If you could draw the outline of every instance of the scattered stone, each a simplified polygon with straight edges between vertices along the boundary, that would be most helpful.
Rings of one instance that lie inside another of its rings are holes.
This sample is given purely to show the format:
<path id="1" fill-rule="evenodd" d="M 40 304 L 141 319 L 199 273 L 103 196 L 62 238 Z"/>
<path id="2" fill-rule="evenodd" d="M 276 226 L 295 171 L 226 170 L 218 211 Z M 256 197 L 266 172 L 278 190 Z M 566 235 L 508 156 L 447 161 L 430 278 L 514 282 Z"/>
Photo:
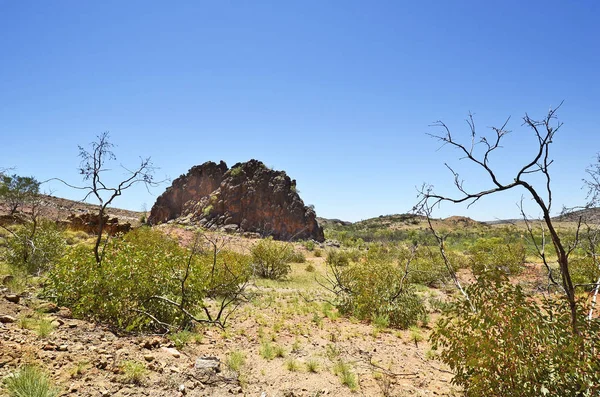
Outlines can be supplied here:
<path id="1" fill-rule="evenodd" d="M 6 300 L 13 303 L 18 304 L 20 300 L 20 296 L 16 294 L 6 294 L 5 297 Z"/>
<path id="2" fill-rule="evenodd" d="M 36 309 L 38 312 L 45 313 L 56 313 L 60 310 L 59 309 L 57 305 L 51 302 L 44 302 L 39 305 L 38 305 Z"/>
<path id="3" fill-rule="evenodd" d="M 178 390 L 181 394 L 185 394 L 186 393 L 186 389 L 184 384 L 180 384 L 178 388 Z"/>
<path id="4" fill-rule="evenodd" d="M 72 318 L 72 312 L 69 308 L 65 307 L 60 307 L 60 308 L 57 314 L 61 317 L 63 318 L 70 319 Z"/>
<path id="5" fill-rule="evenodd" d="M 68 351 L 68 345 L 64 344 L 59 346 L 58 346 L 56 350 L 62 352 L 64 352 Z"/>
<path id="6" fill-rule="evenodd" d="M 173 357 L 178 358 L 182 355 L 181 354 L 177 349 L 173 348 L 166 347 L 162 347 L 162 350 L 167 353 L 171 354 Z"/>
<path id="7" fill-rule="evenodd" d="M 2 279 L 2 283 L 3 285 L 7 285 L 13 281 L 14 281 L 15 277 L 12 275 L 4 275 Z"/>
<path id="8" fill-rule="evenodd" d="M 150 362 L 151 362 L 155 359 L 154 356 L 150 355 L 151 354 L 147 354 L 143 356 L 145 361 Z"/>
<path id="9" fill-rule="evenodd" d="M 210 356 L 204 356 L 206 357 L 201 357 L 196 360 L 194 367 L 199 370 L 214 370 L 214 372 L 220 372 L 220 362 L 219 358 Z"/>
<path id="10" fill-rule="evenodd" d="M 9 315 L 0 315 L 0 323 L 13 323 L 17 321 L 16 318 Z"/>

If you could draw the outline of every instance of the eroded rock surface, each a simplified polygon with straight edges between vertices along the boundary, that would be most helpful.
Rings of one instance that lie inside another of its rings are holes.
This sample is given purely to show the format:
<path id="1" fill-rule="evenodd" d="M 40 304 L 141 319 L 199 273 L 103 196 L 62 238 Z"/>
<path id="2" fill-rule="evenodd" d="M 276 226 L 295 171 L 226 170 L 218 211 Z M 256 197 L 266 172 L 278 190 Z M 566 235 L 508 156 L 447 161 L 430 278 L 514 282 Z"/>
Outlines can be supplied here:
<path id="1" fill-rule="evenodd" d="M 156 224 L 175 219 L 183 223 L 198 224 L 212 230 L 222 230 L 230 232 L 254 232 L 265 236 L 270 235 L 279 240 L 313 239 L 319 241 L 324 241 L 323 231 L 316 219 L 316 214 L 312 208 L 305 206 L 296 189 L 296 181 L 291 179 L 284 171 L 271 170 L 260 161 L 252 160 L 244 163 L 237 163 L 231 169 L 222 161 L 218 164 L 210 162 L 191 168 L 187 174 L 175 179 L 172 185 L 158 198 L 151 211 L 149 223 Z"/>

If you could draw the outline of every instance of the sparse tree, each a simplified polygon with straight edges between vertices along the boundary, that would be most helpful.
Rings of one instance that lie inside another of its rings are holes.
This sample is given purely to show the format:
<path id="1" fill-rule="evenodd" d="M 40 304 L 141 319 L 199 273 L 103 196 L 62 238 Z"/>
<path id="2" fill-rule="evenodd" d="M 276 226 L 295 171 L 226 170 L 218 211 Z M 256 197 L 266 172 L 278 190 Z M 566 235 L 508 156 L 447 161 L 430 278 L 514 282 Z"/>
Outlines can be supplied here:
<path id="1" fill-rule="evenodd" d="M 58 179 L 66 185 L 86 192 L 83 202 L 92 196 L 98 203 L 98 225 L 97 236 L 94 246 L 94 254 L 97 265 L 102 265 L 102 256 L 100 249 L 104 227 L 105 217 L 107 209 L 117 197 L 121 196 L 124 191 L 138 184 L 143 184 L 147 187 L 156 186 L 161 183 L 154 180 L 155 168 L 150 158 L 140 158 L 140 163 L 136 168 L 130 169 L 120 166 L 127 172 L 126 177 L 114 186 L 107 185 L 103 175 L 111 169 L 106 168 L 109 162 L 116 160 L 113 150 L 114 146 L 110 141 L 110 137 L 108 131 L 97 136 L 96 141 L 90 143 L 89 149 L 79 145 L 79 156 L 81 160 L 79 171 L 87 185 L 83 186 L 75 186 Z"/>
<path id="2" fill-rule="evenodd" d="M 556 253 L 560 271 L 561 281 L 551 281 L 561 288 L 569 304 L 573 331 L 577 333 L 577 324 L 578 320 L 575 287 L 572 281 L 569 265 L 569 256 L 576 247 L 577 241 L 571 244 L 565 244 L 557 231 L 551 216 L 553 194 L 552 196 L 550 167 L 553 161 L 550 157 L 550 147 L 556 134 L 563 124 L 558 121 L 555 115 L 560 106 L 551 109 L 543 119 L 535 120 L 526 114 L 523 118 L 523 125 L 529 128 L 537 142 L 530 159 L 519 168 L 513 179 L 506 182 L 500 179 L 496 170 L 490 164 L 490 156 L 501 147 L 502 139 L 510 132 L 506 129 L 509 119 L 500 127 L 492 127 L 491 138 L 477 133 L 473 116 L 469 115 L 467 122 L 470 132 L 470 142 L 465 144 L 456 139 L 448 126 L 443 121 L 437 121 L 433 126 L 441 128 L 442 134 L 429 134 L 435 139 L 458 150 L 462 157 L 484 171 L 490 183 L 490 188 L 473 192 L 466 188 L 458 172 L 449 165 L 445 164 L 453 176 L 455 186 L 460 194 L 454 197 L 437 194 L 430 185 L 423 185 L 419 193 L 420 200 L 414 210 L 429 216 L 432 208 L 443 202 L 460 203 L 468 203 L 469 206 L 486 196 L 513 189 L 522 188 L 528 193 L 541 211 L 544 224 Z M 551 276 L 551 270 L 544 249 L 540 246 L 539 255 Z M 535 186 L 532 176 L 542 176 L 544 183 L 543 187 Z"/>
<path id="3" fill-rule="evenodd" d="M 11 176 L 0 173 L 0 200 L 7 204 L 11 215 L 15 215 L 19 209 L 31 204 L 36 200 L 39 195 L 39 189 L 40 183 L 33 177 L 25 177 L 14 174 Z"/>

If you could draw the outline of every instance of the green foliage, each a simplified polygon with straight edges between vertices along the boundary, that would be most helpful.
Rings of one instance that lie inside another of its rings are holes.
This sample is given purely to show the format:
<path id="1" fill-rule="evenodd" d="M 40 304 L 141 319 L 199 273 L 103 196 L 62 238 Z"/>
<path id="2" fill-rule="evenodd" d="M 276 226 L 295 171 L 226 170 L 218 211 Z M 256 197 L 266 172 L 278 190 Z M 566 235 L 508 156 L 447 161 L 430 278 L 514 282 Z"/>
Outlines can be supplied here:
<path id="1" fill-rule="evenodd" d="M 574 284 L 595 284 L 600 276 L 600 270 L 598 264 L 594 260 L 593 256 L 587 256 L 583 257 L 579 256 L 577 257 L 571 257 L 569 260 L 569 264 L 572 281 Z M 584 287 L 588 290 L 594 289 L 593 285 Z M 560 277 L 560 275 L 556 273 L 555 277 Z"/>
<path id="2" fill-rule="evenodd" d="M 240 284 L 250 277 L 249 257 L 229 251 L 221 251 L 216 259 L 209 253 L 192 255 L 189 250 L 179 246 L 177 241 L 156 230 L 143 226 L 119 238 L 112 239 L 106 246 L 102 265 L 98 265 L 90 248 L 82 245 L 71 247 L 50 273 L 46 289 L 47 295 L 53 297 L 59 305 L 70 307 L 75 316 L 103 322 L 120 329 L 132 331 L 156 328 L 162 328 L 152 318 L 164 323 L 185 327 L 190 320 L 177 306 L 181 306 L 191 313 L 195 313 L 204 307 L 204 299 L 233 295 Z M 157 297 L 169 299 L 178 305 L 170 304 Z"/>
<path id="3" fill-rule="evenodd" d="M 295 263 L 304 263 L 306 262 L 306 258 L 303 252 L 298 250 L 293 250 L 293 251 L 290 256 L 290 262 Z"/>
<path id="4" fill-rule="evenodd" d="M 242 166 L 238 166 L 230 169 L 229 172 L 232 177 L 236 177 L 242 174 L 243 171 Z"/>
<path id="5" fill-rule="evenodd" d="M 33 201 L 39 194 L 39 187 L 40 183 L 33 177 L 23 177 L 15 174 L 11 176 L 5 175 L 0 175 L 0 200 L 6 203 L 9 207 L 11 214 L 13 214 L 21 207 L 25 206 Z"/>
<path id="6" fill-rule="evenodd" d="M 202 212 L 204 216 L 209 216 L 211 213 L 213 209 L 213 205 L 211 204 L 209 204 L 209 205 L 204 208 L 203 208 Z"/>
<path id="7" fill-rule="evenodd" d="M 315 248 L 315 242 L 312 240 L 308 240 L 304 242 L 304 244 L 305 248 L 309 251 L 313 251 Z"/>
<path id="8" fill-rule="evenodd" d="M 479 239 L 473 244 L 469 250 L 471 268 L 476 275 L 486 272 L 502 272 L 511 275 L 519 274 L 523 270 L 526 254 L 525 246 L 520 242 L 507 242 L 497 236 L 493 238 L 485 238 Z"/>
<path id="9" fill-rule="evenodd" d="M 146 375 L 148 371 L 143 363 L 138 362 L 133 360 L 128 360 L 123 362 L 121 368 L 123 372 L 123 383 L 130 383 L 138 385 L 142 385 L 145 380 Z"/>
<path id="10" fill-rule="evenodd" d="M 600 358 L 597 354 L 600 344 L 600 325 L 597 319 L 588 322 L 580 315 L 578 334 L 574 333 L 571 326 L 570 310 L 565 301 L 546 299 L 541 302 L 528 295 L 519 287 L 511 284 L 504 277 L 481 277 L 467 289 L 474 311 L 466 300 L 458 300 L 452 303 L 437 324 L 431 339 L 435 349 L 441 349 L 440 359 L 451 367 L 455 374 L 452 382 L 464 388 L 467 396 L 586 396 L 597 395 L 600 390 Z"/>
<path id="11" fill-rule="evenodd" d="M 291 372 L 295 372 L 299 371 L 300 367 L 300 366 L 297 360 L 292 357 L 291 357 L 287 360 L 286 361 L 286 366 L 287 370 Z"/>
<path id="12" fill-rule="evenodd" d="M 8 238 L 6 254 L 5 260 L 8 264 L 29 274 L 38 274 L 49 269 L 54 262 L 63 254 L 65 247 L 65 240 L 60 229 L 54 222 L 47 220 L 42 220 L 36 224 L 30 223 L 23 225 L 17 226 L 14 230 L 15 235 Z"/>
<path id="13" fill-rule="evenodd" d="M 352 249 L 353 250 L 335 249 L 331 249 L 327 251 L 326 264 L 330 266 L 347 266 L 351 263 L 360 261 L 361 257 L 360 251 Z"/>
<path id="14" fill-rule="evenodd" d="M 53 397 L 58 396 L 59 392 L 52 384 L 45 373 L 37 367 L 28 365 L 21 368 L 18 372 L 7 377 L 4 382 L 9 397 Z"/>
<path id="15" fill-rule="evenodd" d="M 389 325 L 394 327 L 405 328 L 415 324 L 425 313 L 422 300 L 414 291 L 413 287 L 404 280 L 403 270 L 393 263 L 370 260 L 364 263 L 341 267 L 331 267 L 334 274 L 334 283 L 333 287 L 337 293 L 337 306 L 341 313 L 354 316 L 359 319 L 366 320 L 379 316 L 389 318 Z"/>
<path id="16" fill-rule="evenodd" d="M 276 242 L 270 237 L 265 239 L 260 240 L 251 250 L 254 269 L 254 274 L 260 277 L 277 280 L 285 278 L 291 270 L 290 264 L 294 258 L 294 250 L 292 245 L 288 243 Z"/>
<path id="17" fill-rule="evenodd" d="M 269 361 L 275 358 L 276 354 L 275 355 L 275 350 L 272 344 L 268 341 L 263 341 L 261 344 L 259 351 L 260 356 L 264 358 Z"/>
<path id="18" fill-rule="evenodd" d="M 313 373 L 317 373 L 319 372 L 319 368 L 320 366 L 318 361 L 314 359 L 311 359 L 306 362 L 307 371 Z"/>
<path id="19" fill-rule="evenodd" d="M 168 335 L 169 340 L 171 340 L 177 349 L 182 349 L 190 342 L 198 338 L 198 334 L 188 330 L 181 330 L 183 331 L 176 332 Z"/>
<path id="20" fill-rule="evenodd" d="M 240 372 L 241 368 L 245 365 L 245 362 L 246 358 L 243 352 L 236 350 L 237 351 L 233 351 L 227 356 L 226 363 L 227 366 L 231 371 Z"/>
<path id="21" fill-rule="evenodd" d="M 350 365 L 342 360 L 339 360 L 335 365 L 333 369 L 335 374 L 339 376 L 341 381 L 343 385 L 347 386 L 350 390 L 356 390 L 358 386 L 356 375 L 352 371 Z"/>
<path id="22" fill-rule="evenodd" d="M 86 232 L 79 230 L 80 231 L 65 230 L 63 233 L 64 238 L 67 245 L 75 245 L 79 243 L 83 242 L 90 238 L 90 237 Z"/>

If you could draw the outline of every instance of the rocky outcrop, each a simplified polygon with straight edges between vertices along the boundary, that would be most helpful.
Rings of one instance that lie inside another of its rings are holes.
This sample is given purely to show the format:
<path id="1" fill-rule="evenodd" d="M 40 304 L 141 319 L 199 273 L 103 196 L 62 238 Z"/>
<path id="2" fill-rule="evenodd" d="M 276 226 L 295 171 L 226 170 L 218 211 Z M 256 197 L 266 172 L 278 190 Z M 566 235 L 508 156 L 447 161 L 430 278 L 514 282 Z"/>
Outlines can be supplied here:
<path id="1" fill-rule="evenodd" d="M 96 234 L 98 231 L 100 220 L 99 215 L 95 213 L 85 213 L 74 215 L 76 214 L 69 215 L 66 222 L 63 223 L 70 229 L 77 231 L 83 231 L 89 234 Z M 130 223 L 120 223 L 118 218 L 106 216 L 103 217 L 103 231 L 111 235 L 115 235 L 119 233 L 128 233 L 132 228 Z"/>
<path id="2" fill-rule="evenodd" d="M 230 170 L 222 160 L 219 164 L 209 162 L 191 168 L 187 174 L 175 179 L 172 185 L 158 198 L 151 211 L 149 223 L 156 224 L 175 219 L 183 223 L 197 224 L 209 229 L 230 231 L 253 232 L 283 240 L 304 239 L 324 240 L 323 230 L 317 222 L 314 210 L 304 205 L 296 190 L 296 183 L 283 171 L 275 171 L 268 168 L 260 161 L 251 160 L 244 163 L 237 163 Z"/>

